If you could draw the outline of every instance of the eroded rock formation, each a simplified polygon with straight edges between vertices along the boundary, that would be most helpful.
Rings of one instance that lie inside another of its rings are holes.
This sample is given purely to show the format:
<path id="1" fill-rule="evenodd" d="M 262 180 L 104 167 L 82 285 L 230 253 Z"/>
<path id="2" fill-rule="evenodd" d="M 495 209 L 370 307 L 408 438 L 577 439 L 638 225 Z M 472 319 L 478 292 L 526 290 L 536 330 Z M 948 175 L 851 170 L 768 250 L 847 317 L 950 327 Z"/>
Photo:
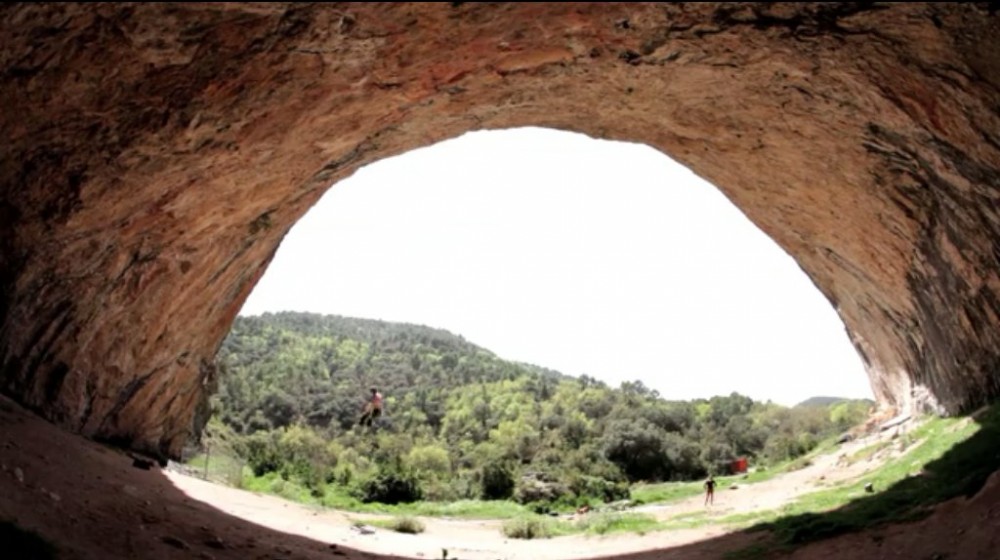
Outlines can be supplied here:
<path id="1" fill-rule="evenodd" d="M 288 230 L 331 184 L 373 161 L 476 129 L 537 125 L 650 144 L 708 178 L 794 257 L 838 310 L 866 363 L 877 395 L 885 406 L 959 412 L 1000 394 L 1000 215 L 1000 18 L 991 4 L 568 3 L 202 4 L 5 4 L 0 10 L 0 92 L 5 148 L 0 155 L 0 382 L 3 391 L 71 429 L 162 455 L 175 454 L 192 427 L 193 412 L 211 381 L 210 361 L 237 311 Z"/>

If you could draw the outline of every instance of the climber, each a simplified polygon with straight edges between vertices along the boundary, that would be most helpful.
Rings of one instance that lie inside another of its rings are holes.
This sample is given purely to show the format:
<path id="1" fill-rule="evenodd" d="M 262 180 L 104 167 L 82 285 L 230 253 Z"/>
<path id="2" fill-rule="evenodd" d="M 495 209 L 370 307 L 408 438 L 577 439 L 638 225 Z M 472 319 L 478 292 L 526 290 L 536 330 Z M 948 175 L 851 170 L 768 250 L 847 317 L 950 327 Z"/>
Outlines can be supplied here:
<path id="1" fill-rule="evenodd" d="M 370 388 L 371 396 L 364 406 L 362 415 L 359 421 L 359 426 L 371 427 L 374 421 L 382 415 L 383 409 L 383 397 L 376 387 Z"/>

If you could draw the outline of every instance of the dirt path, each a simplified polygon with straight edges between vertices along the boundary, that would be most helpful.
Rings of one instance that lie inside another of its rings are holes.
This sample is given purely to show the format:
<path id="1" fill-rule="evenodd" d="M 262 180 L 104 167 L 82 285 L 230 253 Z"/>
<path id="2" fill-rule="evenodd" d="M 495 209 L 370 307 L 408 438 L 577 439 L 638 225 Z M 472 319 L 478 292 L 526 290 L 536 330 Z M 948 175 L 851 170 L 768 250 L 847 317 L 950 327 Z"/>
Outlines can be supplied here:
<path id="1" fill-rule="evenodd" d="M 660 520 L 666 520 L 678 516 L 703 511 L 708 512 L 709 518 L 722 518 L 735 514 L 774 510 L 792 502 L 799 496 L 822 489 L 827 486 L 859 477 L 882 464 L 894 454 L 889 452 L 875 456 L 872 460 L 863 460 L 848 464 L 845 459 L 867 446 L 886 441 L 893 437 L 890 432 L 875 434 L 843 444 L 827 453 L 814 457 L 808 466 L 801 469 L 780 474 L 770 479 L 761 482 L 716 488 L 713 504 L 706 508 L 704 504 L 704 494 L 668 504 L 641 506 L 632 510 L 650 513 Z"/>
<path id="2" fill-rule="evenodd" d="M 722 534 L 722 530 L 710 527 L 643 535 L 616 535 L 605 537 L 567 536 L 545 540 L 542 554 L 539 542 L 505 538 L 500 531 L 501 521 L 450 520 L 437 518 L 421 518 L 427 528 L 421 535 L 408 535 L 376 528 L 372 534 L 362 534 L 354 528 L 354 523 L 379 516 L 324 510 L 286 501 L 275 497 L 250 493 L 210 483 L 171 471 L 167 476 L 186 496 L 220 509 L 230 514 L 268 528 L 378 554 L 392 554 L 413 558 L 440 558 L 442 549 L 448 549 L 450 556 L 468 560 L 550 560 L 592 558 L 687 543 Z"/>
<path id="3" fill-rule="evenodd" d="M 544 560 L 598 558 L 609 560 L 716 560 L 765 540 L 766 533 L 727 532 L 717 526 L 642 535 L 621 534 L 605 537 L 570 536 L 539 541 L 506 540 L 499 531 L 499 522 L 429 519 L 423 535 L 404 535 L 382 530 L 364 536 L 352 529 L 353 522 L 366 516 L 316 509 L 271 497 L 219 486 L 175 473 L 136 468 L 126 454 L 60 430 L 0 396 L 0 529 L 0 557 L 20 560 L 50 557 L 12 542 L 10 526 L 35 533 L 55 547 L 55 558 L 70 560 L 101 560 L 123 558 L 138 560 L 310 560 L 439 559 L 445 547 L 450 557 L 465 560 Z M 777 552 L 768 558 L 815 560 L 886 558 L 945 558 L 952 560 L 996 558 L 1000 539 L 1000 473 L 972 500 L 957 499 L 938 506 L 938 513 L 919 523 L 882 527 L 815 543 L 788 554 Z M 842 470 L 835 455 L 817 459 L 810 468 L 738 490 L 720 489 L 712 513 L 750 511 L 786 502 L 796 493 L 837 477 L 855 476 L 867 466 L 863 463 Z M 665 508 L 662 515 L 674 515 L 681 510 L 702 511 L 699 497 Z M 859 441 L 838 451 L 844 454 L 869 443 Z"/>
<path id="4" fill-rule="evenodd" d="M 691 529 L 663 531 L 643 535 L 619 534 L 600 537 L 580 535 L 566 536 L 545 540 L 545 554 L 540 554 L 538 542 L 506 538 L 500 531 L 501 521 L 450 520 L 437 518 L 421 518 L 426 528 L 421 535 L 408 535 L 375 528 L 374 533 L 363 534 L 354 527 L 355 522 L 384 516 L 352 514 L 306 506 L 265 495 L 255 494 L 213 484 L 175 472 L 168 472 L 169 479 L 188 496 L 235 516 L 272 529 L 379 554 L 391 553 L 416 558 L 440 558 L 442 549 L 463 560 L 562 560 L 600 557 L 691 543 L 728 533 L 725 528 L 711 524 Z M 718 488 L 714 506 L 705 509 L 701 496 L 666 505 L 654 505 L 637 508 L 632 511 L 645 511 L 663 519 L 686 513 L 706 511 L 713 517 L 777 508 L 825 483 L 856 477 L 872 466 L 863 462 L 848 466 L 838 466 L 839 458 L 874 442 L 874 437 L 847 443 L 829 454 L 816 457 L 807 468 L 777 476 L 769 480 L 732 489 Z"/>

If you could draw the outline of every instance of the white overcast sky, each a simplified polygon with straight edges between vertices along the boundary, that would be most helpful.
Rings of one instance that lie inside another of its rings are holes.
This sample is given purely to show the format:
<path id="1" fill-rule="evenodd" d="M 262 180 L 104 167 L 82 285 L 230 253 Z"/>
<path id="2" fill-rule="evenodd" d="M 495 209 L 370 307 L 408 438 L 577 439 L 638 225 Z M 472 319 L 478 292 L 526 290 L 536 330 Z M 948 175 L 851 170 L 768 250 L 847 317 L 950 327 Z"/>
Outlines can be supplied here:
<path id="1" fill-rule="evenodd" d="M 872 397 L 867 377 L 837 315 L 795 262 L 742 215 L 719 191 L 661 153 L 643 145 L 594 140 L 582 135 L 545 129 L 527 128 L 473 133 L 370 165 L 333 187 L 290 232 L 240 314 L 253 315 L 268 311 L 294 310 L 414 323 L 446 329 L 507 359 L 535 364 L 573 375 L 587 374 L 616 386 L 622 381 L 639 379 L 668 398 L 684 399 L 736 392 L 789 405 L 815 395 Z"/>

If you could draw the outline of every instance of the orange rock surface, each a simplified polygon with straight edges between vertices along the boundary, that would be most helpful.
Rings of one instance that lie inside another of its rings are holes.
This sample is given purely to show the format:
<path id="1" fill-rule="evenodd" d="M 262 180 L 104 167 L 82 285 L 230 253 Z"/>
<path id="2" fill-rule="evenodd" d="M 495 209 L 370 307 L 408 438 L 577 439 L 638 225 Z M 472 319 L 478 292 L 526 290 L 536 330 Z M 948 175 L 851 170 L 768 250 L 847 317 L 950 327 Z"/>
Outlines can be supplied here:
<path id="1" fill-rule="evenodd" d="M 477 129 L 540 125 L 654 146 L 713 183 L 796 259 L 838 311 L 865 361 L 878 398 L 885 408 L 955 413 L 1000 394 L 1000 215 L 1000 18 L 987 3 L 726 3 L 341 3 L 337 4 L 237 3 L 124 4 L 6 4 L 0 7 L 0 125 L 6 145 L 0 154 L 0 389 L 69 429 L 163 456 L 175 455 L 195 424 L 196 410 L 212 384 L 212 358 L 238 310 L 288 230 L 332 184 L 373 161 Z"/>

